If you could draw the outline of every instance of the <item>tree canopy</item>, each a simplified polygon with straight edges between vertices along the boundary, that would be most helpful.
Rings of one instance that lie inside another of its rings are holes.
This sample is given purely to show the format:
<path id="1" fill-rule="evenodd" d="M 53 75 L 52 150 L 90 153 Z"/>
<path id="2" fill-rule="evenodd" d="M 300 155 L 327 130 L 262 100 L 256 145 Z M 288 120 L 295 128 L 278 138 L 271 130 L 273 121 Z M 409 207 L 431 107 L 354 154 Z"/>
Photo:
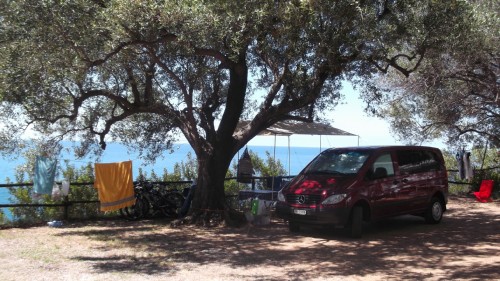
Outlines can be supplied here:
<path id="1" fill-rule="evenodd" d="M 340 97 L 339 86 L 341 81 L 348 79 L 360 84 L 377 73 L 386 73 L 393 69 L 406 77 L 420 68 L 427 55 L 440 52 L 447 48 L 458 48 L 469 25 L 471 8 L 467 1 L 439 1 L 347 0 L 233 1 L 211 0 L 162 1 L 90 0 L 56 1 L 1 0 L 0 31 L 0 91 L 1 103 L 0 118 L 4 125 L 0 136 L 2 151 L 17 147 L 20 134 L 28 128 L 51 140 L 72 139 L 81 141 L 83 153 L 98 145 L 104 149 L 107 141 L 119 141 L 141 149 L 151 158 L 168 149 L 179 134 L 183 135 L 194 149 L 198 162 L 198 192 L 205 209 L 223 209 L 223 179 L 235 153 L 262 130 L 281 120 L 317 121 L 336 105 Z M 249 124 L 237 130 L 239 120 L 252 120 Z"/>
<path id="2" fill-rule="evenodd" d="M 373 102 L 372 106 L 379 115 L 390 120 L 393 130 L 405 141 L 416 143 L 439 137 L 446 137 L 451 146 L 458 147 L 467 143 L 478 143 L 482 145 L 487 143 L 500 148 L 500 99 L 499 82 L 500 77 L 499 28 L 500 24 L 499 17 L 500 5 L 498 1 L 486 1 L 473 1 L 473 9 L 467 20 L 471 23 L 463 33 L 465 36 L 458 38 L 457 46 L 451 46 L 437 52 L 429 53 L 419 69 L 406 79 L 401 79 L 400 75 L 393 72 L 377 82 L 382 91 L 368 93 L 366 97 Z"/>

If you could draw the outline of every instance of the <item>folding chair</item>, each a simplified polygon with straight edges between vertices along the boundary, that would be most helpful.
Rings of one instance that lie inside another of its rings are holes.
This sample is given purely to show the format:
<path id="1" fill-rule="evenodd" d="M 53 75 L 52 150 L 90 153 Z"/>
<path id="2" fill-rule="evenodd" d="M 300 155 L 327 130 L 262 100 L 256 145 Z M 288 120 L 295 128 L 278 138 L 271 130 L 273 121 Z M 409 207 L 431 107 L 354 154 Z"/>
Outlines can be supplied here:
<path id="1" fill-rule="evenodd" d="M 479 191 L 478 192 L 474 192 L 474 194 L 479 202 L 490 202 L 491 200 L 490 196 L 491 196 L 492 191 L 494 182 L 493 180 L 482 180 Z"/>

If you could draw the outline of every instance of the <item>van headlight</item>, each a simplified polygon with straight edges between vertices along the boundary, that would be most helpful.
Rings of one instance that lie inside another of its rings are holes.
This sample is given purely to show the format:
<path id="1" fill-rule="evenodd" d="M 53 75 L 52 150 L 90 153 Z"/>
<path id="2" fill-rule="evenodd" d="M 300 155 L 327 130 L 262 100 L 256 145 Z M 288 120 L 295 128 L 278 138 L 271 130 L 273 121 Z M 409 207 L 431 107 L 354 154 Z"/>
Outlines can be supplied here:
<path id="1" fill-rule="evenodd" d="M 340 202 L 346 198 L 347 196 L 347 194 L 335 194 L 328 197 L 324 200 L 322 202 L 323 205 L 329 205 L 336 204 Z"/>
<path id="2" fill-rule="evenodd" d="M 278 193 L 277 199 L 279 200 L 277 201 L 284 202 L 285 202 L 286 199 L 285 198 L 284 194 L 283 194 L 281 189 Z"/>

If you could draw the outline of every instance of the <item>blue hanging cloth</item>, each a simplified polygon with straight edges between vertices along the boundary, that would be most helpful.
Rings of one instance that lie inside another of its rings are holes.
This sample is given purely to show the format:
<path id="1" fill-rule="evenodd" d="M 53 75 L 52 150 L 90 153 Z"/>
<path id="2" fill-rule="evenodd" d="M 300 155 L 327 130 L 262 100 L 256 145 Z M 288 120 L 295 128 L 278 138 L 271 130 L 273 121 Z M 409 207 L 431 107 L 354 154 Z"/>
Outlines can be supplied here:
<path id="1" fill-rule="evenodd" d="M 41 156 L 37 156 L 35 164 L 34 183 L 34 187 L 33 192 L 39 194 L 52 194 L 52 190 L 54 182 L 56 171 L 57 164 L 57 160 Z"/>

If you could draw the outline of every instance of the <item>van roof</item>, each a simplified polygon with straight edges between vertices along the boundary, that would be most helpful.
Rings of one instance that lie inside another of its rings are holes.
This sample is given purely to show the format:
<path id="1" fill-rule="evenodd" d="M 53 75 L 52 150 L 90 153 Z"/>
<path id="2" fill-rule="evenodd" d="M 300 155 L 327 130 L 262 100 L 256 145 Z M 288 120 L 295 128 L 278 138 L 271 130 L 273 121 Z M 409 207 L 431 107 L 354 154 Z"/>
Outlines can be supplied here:
<path id="1" fill-rule="evenodd" d="M 439 149 L 435 147 L 423 146 L 415 146 L 407 145 L 409 146 L 401 145 L 388 145 L 386 146 L 380 145 L 376 146 L 362 146 L 342 147 L 336 147 L 328 149 L 330 150 L 335 150 L 339 149 L 346 150 L 344 149 L 355 150 L 368 150 L 389 149 L 414 149 L 419 150 L 423 149 L 434 150 L 439 150 Z"/>

